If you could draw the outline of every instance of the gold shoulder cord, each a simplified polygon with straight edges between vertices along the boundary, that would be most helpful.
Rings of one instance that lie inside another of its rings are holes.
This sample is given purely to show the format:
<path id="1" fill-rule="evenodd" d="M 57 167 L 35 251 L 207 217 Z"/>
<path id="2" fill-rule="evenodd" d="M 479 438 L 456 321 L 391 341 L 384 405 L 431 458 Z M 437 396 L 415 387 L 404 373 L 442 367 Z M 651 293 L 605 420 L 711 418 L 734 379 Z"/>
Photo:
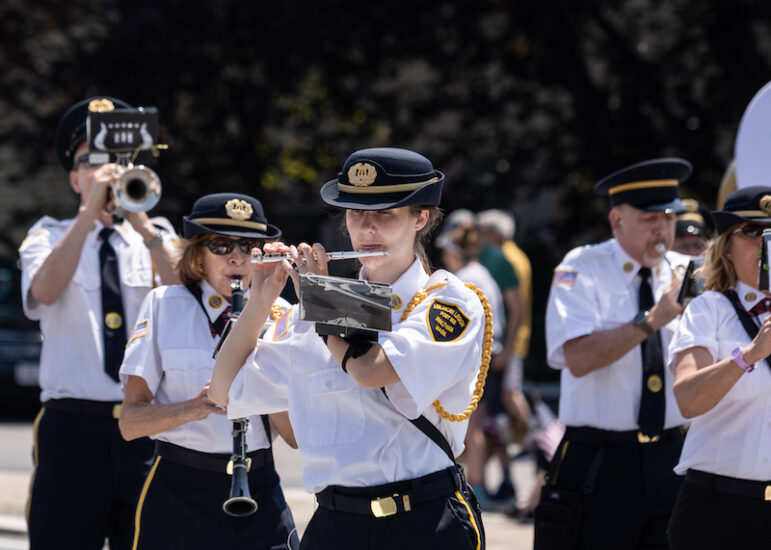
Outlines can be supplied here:
<path id="1" fill-rule="evenodd" d="M 479 288 L 470 283 L 464 283 L 467 287 L 475 292 L 479 298 L 485 311 L 485 325 L 481 365 L 480 365 L 474 392 L 469 406 L 460 414 L 449 414 L 442 406 L 439 400 L 435 400 L 432 404 L 439 415 L 446 420 L 453 422 L 459 422 L 467 419 L 476 409 L 484 391 L 484 387 L 490 362 L 493 337 L 492 313 L 487 299 Z M 427 297 L 428 293 L 435 289 L 446 285 L 446 283 L 439 283 L 424 290 L 419 291 L 415 294 L 407 305 L 400 319 L 400 323 L 404 321 L 413 310 Z"/>

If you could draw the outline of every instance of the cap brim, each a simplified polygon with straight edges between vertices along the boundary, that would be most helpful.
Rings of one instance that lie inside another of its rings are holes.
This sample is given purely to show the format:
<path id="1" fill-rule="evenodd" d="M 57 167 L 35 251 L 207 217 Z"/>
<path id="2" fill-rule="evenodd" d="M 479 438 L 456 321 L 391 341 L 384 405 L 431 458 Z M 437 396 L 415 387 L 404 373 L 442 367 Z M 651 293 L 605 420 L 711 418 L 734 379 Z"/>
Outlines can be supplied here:
<path id="1" fill-rule="evenodd" d="M 685 211 L 685 206 L 679 198 L 663 203 L 627 203 L 640 210 L 652 212 L 679 213 Z"/>
<path id="2" fill-rule="evenodd" d="M 278 239 L 282 234 L 281 230 L 275 226 L 267 224 L 267 231 L 263 232 L 243 227 L 224 225 L 215 225 L 205 226 L 192 221 L 186 215 L 183 219 L 183 234 L 185 238 L 189 238 L 195 235 L 204 234 L 211 234 L 256 239 Z"/>
<path id="3" fill-rule="evenodd" d="M 438 205 L 440 201 L 444 182 L 444 174 L 436 170 L 438 181 L 426 185 L 410 193 L 368 194 L 353 195 L 340 193 L 337 179 L 326 182 L 320 192 L 322 200 L 328 204 L 339 208 L 359 210 L 381 210 L 401 207 L 414 204 L 419 205 Z"/>
<path id="4" fill-rule="evenodd" d="M 729 228 L 740 223 L 758 223 L 771 224 L 771 217 L 757 218 L 746 218 L 727 211 L 716 211 L 711 213 L 717 234 L 721 234 Z"/>

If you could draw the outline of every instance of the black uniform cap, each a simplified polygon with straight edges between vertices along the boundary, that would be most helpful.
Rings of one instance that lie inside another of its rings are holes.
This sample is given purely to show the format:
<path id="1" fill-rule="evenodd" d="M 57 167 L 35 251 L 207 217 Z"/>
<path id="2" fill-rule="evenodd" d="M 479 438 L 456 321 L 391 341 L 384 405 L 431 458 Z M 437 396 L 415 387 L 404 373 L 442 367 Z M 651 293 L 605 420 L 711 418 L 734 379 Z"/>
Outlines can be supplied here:
<path id="1" fill-rule="evenodd" d="M 641 210 L 656 212 L 679 212 L 685 209 L 680 199 L 678 185 L 688 178 L 693 170 L 688 161 L 678 158 L 661 158 L 641 162 L 624 168 L 605 177 L 596 184 L 595 190 L 598 194 L 610 196 L 611 207 L 623 204 L 629 204 Z"/>
<path id="2" fill-rule="evenodd" d="M 384 147 L 359 150 L 349 156 L 337 178 L 326 183 L 321 190 L 321 198 L 328 204 L 342 208 L 360 210 L 382 210 L 415 204 L 420 205 L 439 205 L 444 181 L 444 174 L 434 169 L 430 161 L 422 155 L 406 149 Z"/>
<path id="3" fill-rule="evenodd" d="M 747 222 L 771 223 L 771 187 L 763 186 L 750 186 L 741 188 L 729 194 L 726 198 L 722 210 L 712 212 L 712 217 L 717 234 L 720 234 L 736 224 Z"/>
<path id="4" fill-rule="evenodd" d="M 279 228 L 268 223 L 260 201 L 250 196 L 233 193 L 220 193 L 203 196 L 194 203 L 190 216 L 183 217 L 183 235 L 186 239 L 199 234 L 213 234 L 256 239 L 275 239 L 281 236 L 282 232 Z"/>
<path id="5" fill-rule="evenodd" d="M 58 125 L 55 138 L 55 147 L 59 161 L 66 171 L 71 171 L 73 167 L 73 155 L 79 144 L 86 139 L 86 123 L 89 112 L 103 112 L 121 108 L 131 108 L 131 106 L 122 100 L 106 96 L 95 96 L 76 103 L 63 114 Z"/>

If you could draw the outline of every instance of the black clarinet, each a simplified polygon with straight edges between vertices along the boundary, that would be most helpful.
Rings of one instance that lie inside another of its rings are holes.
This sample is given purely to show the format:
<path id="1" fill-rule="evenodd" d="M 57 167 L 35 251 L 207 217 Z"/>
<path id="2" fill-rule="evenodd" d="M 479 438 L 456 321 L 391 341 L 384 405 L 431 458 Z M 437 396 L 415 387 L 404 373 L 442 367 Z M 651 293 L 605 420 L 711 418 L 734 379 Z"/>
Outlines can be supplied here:
<path id="1" fill-rule="evenodd" d="M 250 460 L 247 456 L 247 450 L 246 435 L 249 424 L 248 418 L 241 418 L 233 421 L 233 453 L 228 468 L 228 472 L 232 477 L 230 496 L 223 504 L 223 510 L 228 514 L 235 517 L 241 517 L 248 516 L 256 512 L 258 504 L 250 495 L 247 475 Z M 239 277 L 232 277 L 231 282 L 231 312 L 227 323 L 217 347 L 214 352 L 215 357 L 229 333 L 232 326 L 238 318 L 243 308 L 244 298 L 243 280 Z"/>

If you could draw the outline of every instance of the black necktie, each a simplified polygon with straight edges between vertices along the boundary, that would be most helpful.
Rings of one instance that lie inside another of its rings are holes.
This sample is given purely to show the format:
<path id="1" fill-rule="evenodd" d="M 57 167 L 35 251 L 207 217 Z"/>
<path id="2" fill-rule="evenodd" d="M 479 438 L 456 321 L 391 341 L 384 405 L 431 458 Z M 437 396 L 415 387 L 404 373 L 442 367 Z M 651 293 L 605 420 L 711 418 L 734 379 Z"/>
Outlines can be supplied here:
<path id="1" fill-rule="evenodd" d="M 638 421 L 639 426 L 643 434 L 652 437 L 658 435 L 663 431 L 665 416 L 664 370 L 662 349 L 659 332 L 657 330 L 641 343 L 643 365 L 642 376 L 642 395 Z M 653 307 L 654 303 L 653 295 L 649 280 L 651 273 L 650 268 L 642 267 L 639 271 L 641 278 L 639 293 L 639 304 L 640 310 L 648 310 Z"/>
<path id="2" fill-rule="evenodd" d="M 227 306 L 220 314 L 214 322 L 210 322 L 210 329 L 212 337 L 221 336 L 224 329 L 227 323 L 230 318 L 231 306 Z"/>
<path id="3" fill-rule="evenodd" d="M 106 227 L 101 230 L 99 235 L 102 240 L 102 244 L 99 252 L 100 262 L 102 309 L 103 316 L 102 320 L 104 351 L 104 364 L 105 372 L 116 381 L 120 380 L 118 374 L 123 357 L 126 343 L 126 335 L 117 256 L 115 251 L 109 242 L 109 237 L 115 229 Z"/>

